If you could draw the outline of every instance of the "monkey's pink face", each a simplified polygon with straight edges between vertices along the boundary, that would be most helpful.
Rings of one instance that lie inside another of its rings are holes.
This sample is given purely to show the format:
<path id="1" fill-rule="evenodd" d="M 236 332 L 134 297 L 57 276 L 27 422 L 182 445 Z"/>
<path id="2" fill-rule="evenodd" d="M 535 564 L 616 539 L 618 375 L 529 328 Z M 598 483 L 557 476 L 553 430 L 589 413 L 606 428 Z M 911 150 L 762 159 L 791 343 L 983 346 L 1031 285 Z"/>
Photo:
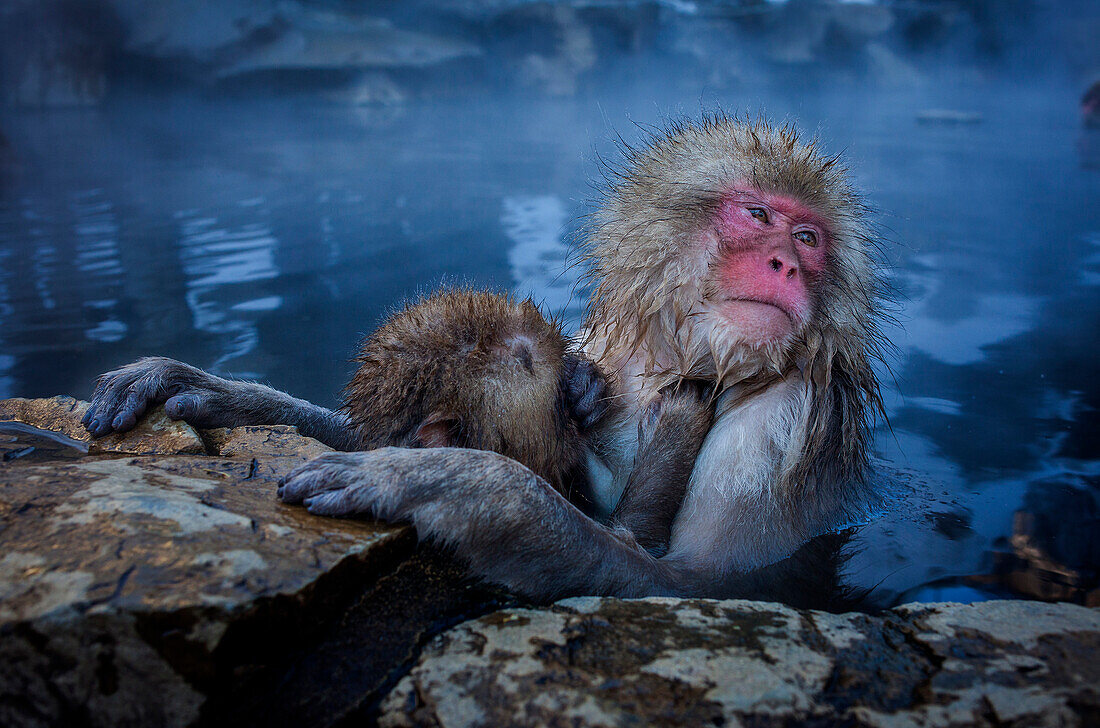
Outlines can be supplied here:
<path id="1" fill-rule="evenodd" d="M 809 322 L 813 312 L 813 289 L 826 267 L 826 251 L 830 241 L 825 221 L 813 209 L 796 199 L 781 195 L 753 191 L 748 184 L 727 193 L 720 204 L 713 229 L 715 238 L 711 244 L 713 280 L 709 303 L 720 319 L 735 329 L 742 340 L 755 346 L 781 341 Z"/>

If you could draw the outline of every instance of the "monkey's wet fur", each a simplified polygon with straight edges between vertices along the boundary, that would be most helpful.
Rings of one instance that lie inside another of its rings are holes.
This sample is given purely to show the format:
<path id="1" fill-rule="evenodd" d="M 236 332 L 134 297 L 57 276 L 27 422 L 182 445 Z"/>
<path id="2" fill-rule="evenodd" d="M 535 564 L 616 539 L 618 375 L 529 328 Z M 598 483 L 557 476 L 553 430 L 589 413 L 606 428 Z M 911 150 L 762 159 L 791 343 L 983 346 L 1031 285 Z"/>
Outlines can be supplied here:
<path id="1" fill-rule="evenodd" d="M 537 601 L 580 595 L 762 596 L 806 604 L 805 590 L 824 588 L 837 567 L 838 526 L 864 516 L 875 495 L 869 484 L 867 451 L 872 423 L 883 411 L 872 363 L 887 344 L 880 334 L 882 272 L 867 209 L 840 162 L 786 127 L 719 114 L 671 125 L 636 148 L 623 147 L 623 166 L 608 173 L 602 203 L 588 221 L 584 251 L 595 288 L 577 353 L 533 307 L 500 300 L 500 316 L 531 328 L 535 315 L 552 333 L 501 326 L 502 335 L 486 338 L 477 319 L 466 332 L 404 311 L 366 342 L 344 411 L 330 411 L 256 384 L 220 379 L 168 359 L 145 359 L 101 377 L 85 424 L 94 436 L 130 428 L 151 402 L 164 400 L 169 414 L 200 426 L 287 423 L 340 449 L 371 449 L 324 455 L 289 474 L 279 496 L 323 516 L 363 515 L 413 524 L 420 537 L 451 547 L 477 574 Z M 417 394 L 404 397 L 384 385 L 388 369 L 395 366 Z M 489 374 L 469 362 L 481 345 Z M 804 559 L 824 566 L 807 583 Z M 461 319 L 457 297 L 443 307 Z M 385 348 L 391 332 L 402 346 Z M 416 372 L 399 367 L 419 360 Z M 590 493 L 587 506 L 574 494 Z"/>
<path id="2" fill-rule="evenodd" d="M 564 493 L 583 482 L 584 451 L 580 431 L 586 417 L 592 419 L 601 402 L 602 384 L 592 363 L 566 351 L 570 344 L 557 323 L 546 320 L 534 303 L 484 291 L 454 290 L 436 293 L 390 317 L 376 332 L 366 339 L 356 360 L 358 367 L 345 392 L 345 411 L 357 436 L 356 449 L 370 450 L 386 446 L 417 447 L 459 447 L 494 451 L 522 463 Z M 579 422 L 571 406 L 570 391 L 578 403 L 587 395 L 585 411 Z M 581 389 L 569 389 L 575 381 Z"/>

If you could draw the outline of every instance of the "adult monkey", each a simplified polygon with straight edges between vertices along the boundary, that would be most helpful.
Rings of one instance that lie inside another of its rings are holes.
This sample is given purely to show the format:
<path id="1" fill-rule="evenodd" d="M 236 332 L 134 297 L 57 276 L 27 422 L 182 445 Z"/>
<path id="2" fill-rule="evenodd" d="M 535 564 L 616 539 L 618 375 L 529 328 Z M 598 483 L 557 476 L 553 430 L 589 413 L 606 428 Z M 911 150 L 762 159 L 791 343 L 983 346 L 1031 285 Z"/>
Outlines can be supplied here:
<path id="1" fill-rule="evenodd" d="M 615 176 L 587 240 L 587 256 L 598 284 L 591 303 L 585 348 L 611 375 L 617 397 L 591 443 L 590 470 L 598 501 L 609 510 L 625 488 L 633 504 L 643 501 L 627 482 L 651 401 L 679 378 L 703 379 L 717 384 L 716 411 L 682 497 L 664 498 L 660 519 L 672 522 L 668 553 L 659 559 L 638 544 L 628 530 L 589 519 L 523 466 L 493 453 L 457 449 L 411 450 L 388 448 L 362 453 L 324 455 L 289 475 L 280 496 L 324 515 L 366 514 L 414 524 L 421 537 L 453 546 L 478 574 L 539 600 L 584 593 L 632 597 L 657 594 L 704 595 L 736 593 L 743 574 L 787 556 L 809 538 L 831 530 L 862 510 L 871 494 L 865 478 L 870 420 L 883 410 L 871 362 L 881 348 L 876 306 L 880 283 L 865 208 L 836 160 L 799 141 L 793 130 L 717 115 L 696 123 L 680 123 L 626 154 L 625 168 Z M 649 481 L 643 488 L 665 495 Z"/>

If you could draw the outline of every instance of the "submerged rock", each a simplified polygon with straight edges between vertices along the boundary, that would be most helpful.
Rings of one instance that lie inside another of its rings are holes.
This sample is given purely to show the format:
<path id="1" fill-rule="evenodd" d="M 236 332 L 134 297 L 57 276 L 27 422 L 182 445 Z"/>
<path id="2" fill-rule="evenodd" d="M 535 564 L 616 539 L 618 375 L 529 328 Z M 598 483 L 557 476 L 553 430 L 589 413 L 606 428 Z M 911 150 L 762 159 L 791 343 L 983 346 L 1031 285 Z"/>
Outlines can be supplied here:
<path id="1" fill-rule="evenodd" d="M 912 605 L 874 616 L 793 610 L 777 604 L 740 601 L 653 599 L 628 601 L 588 598 L 566 600 L 547 610 L 508 609 L 467 622 L 433 639 L 417 665 L 382 703 L 379 723 L 384 726 L 826 725 L 891 726 L 1008 725 L 1090 725 L 1100 713 L 1100 611 L 1072 605 L 1011 602 Z"/>
<path id="2" fill-rule="evenodd" d="M 50 432 L 0 424 L 0 725 L 199 725 L 231 721 L 327 724 L 370 700 L 440 621 L 474 613 L 476 595 L 464 583 L 461 570 L 436 555 L 416 551 L 414 534 L 408 529 L 363 521 L 319 518 L 275 499 L 278 477 L 329 448 L 286 427 L 249 427 L 201 433 L 157 415 L 134 431 L 102 446 L 82 438 L 78 421 L 87 404 L 67 398 L 0 401 L 0 418 L 47 428 Z"/>

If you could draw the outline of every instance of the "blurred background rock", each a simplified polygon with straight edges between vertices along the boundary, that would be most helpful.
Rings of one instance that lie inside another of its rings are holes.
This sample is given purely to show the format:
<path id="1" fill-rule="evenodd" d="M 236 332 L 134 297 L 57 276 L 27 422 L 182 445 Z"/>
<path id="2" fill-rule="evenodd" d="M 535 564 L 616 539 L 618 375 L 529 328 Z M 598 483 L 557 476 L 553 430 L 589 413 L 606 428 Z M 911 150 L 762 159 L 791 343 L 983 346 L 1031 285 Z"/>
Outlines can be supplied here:
<path id="1" fill-rule="evenodd" d="M 27 107 L 60 107 L 97 104 L 118 85 L 153 82 L 200 86 L 225 93 L 261 87 L 277 90 L 325 89 L 330 97 L 364 105 L 395 105 L 413 96 L 474 93 L 504 89 L 551 95 L 569 95 L 645 71 L 648 64 L 675 59 L 678 74 L 718 89 L 794 78 L 909 86 L 936 81 L 927 69 L 931 61 L 964 67 L 978 79 L 993 67 L 1027 73 L 1052 63 L 1064 63 L 1086 83 L 1100 73 L 1100 32 L 1091 0 L 911 0 L 899 2 L 852 2 L 737 0 L 564 0 L 557 2 L 517 0 L 119 0 L 7 0 L 0 9 L 0 81 L 6 104 Z M 1030 48 L 1048 47 L 1057 53 L 1039 58 L 1013 50 L 1024 35 Z"/>

